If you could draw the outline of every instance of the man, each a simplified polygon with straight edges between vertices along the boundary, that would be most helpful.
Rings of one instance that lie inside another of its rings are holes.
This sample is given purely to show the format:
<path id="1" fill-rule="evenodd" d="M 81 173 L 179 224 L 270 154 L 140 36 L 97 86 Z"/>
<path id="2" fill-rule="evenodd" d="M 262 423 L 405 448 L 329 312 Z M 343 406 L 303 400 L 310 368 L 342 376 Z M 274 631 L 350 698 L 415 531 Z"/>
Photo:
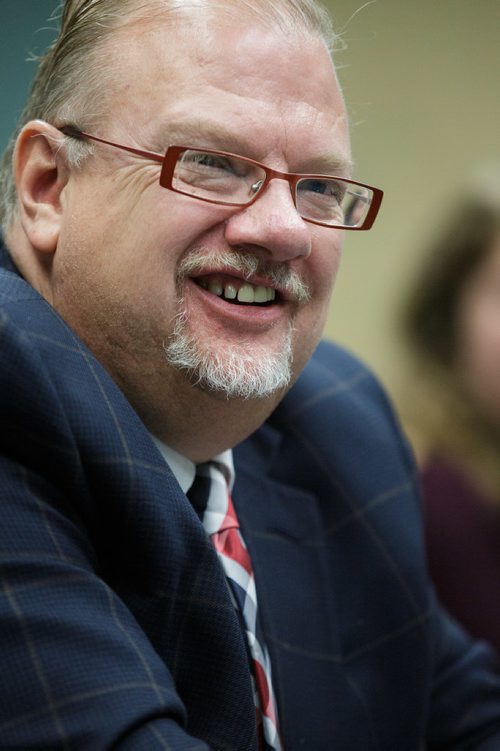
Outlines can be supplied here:
<path id="1" fill-rule="evenodd" d="M 470 642 L 438 608 L 423 570 L 418 503 L 413 466 L 384 396 L 365 369 L 342 350 L 319 342 L 340 257 L 343 229 L 367 229 L 375 218 L 382 193 L 352 181 L 347 116 L 329 54 L 330 32 L 325 14 L 310 0 L 187 2 L 170 0 L 66 0 L 60 36 L 42 63 L 12 151 L 3 162 L 4 245 L 0 275 L 1 411 L 1 575 L 0 626 L 2 658 L 1 747 L 12 749 L 280 749 L 335 750 L 499 749 L 500 739 L 500 683 L 487 650 Z"/>

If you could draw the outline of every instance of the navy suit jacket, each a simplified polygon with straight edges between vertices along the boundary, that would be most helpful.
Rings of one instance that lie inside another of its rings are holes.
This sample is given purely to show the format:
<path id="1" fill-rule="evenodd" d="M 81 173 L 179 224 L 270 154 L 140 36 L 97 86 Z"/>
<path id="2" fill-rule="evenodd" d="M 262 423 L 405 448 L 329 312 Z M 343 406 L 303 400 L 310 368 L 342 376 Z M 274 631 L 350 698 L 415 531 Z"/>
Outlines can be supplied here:
<path id="1" fill-rule="evenodd" d="M 0 749 L 76 749 L 253 751 L 256 747 L 254 709 L 245 645 L 216 555 L 195 513 L 134 410 L 95 358 L 40 295 L 21 279 L 2 250 L 0 277 L 0 579 Z M 420 751 L 424 749 L 478 749 L 492 751 L 500 749 L 500 682 L 487 649 L 469 641 L 438 607 L 424 572 L 419 501 L 414 467 L 383 392 L 365 367 L 337 347 L 322 343 L 299 380 L 264 426 L 235 450 L 236 478 L 234 500 L 254 567 L 264 634 L 270 653 L 285 751 Z"/>

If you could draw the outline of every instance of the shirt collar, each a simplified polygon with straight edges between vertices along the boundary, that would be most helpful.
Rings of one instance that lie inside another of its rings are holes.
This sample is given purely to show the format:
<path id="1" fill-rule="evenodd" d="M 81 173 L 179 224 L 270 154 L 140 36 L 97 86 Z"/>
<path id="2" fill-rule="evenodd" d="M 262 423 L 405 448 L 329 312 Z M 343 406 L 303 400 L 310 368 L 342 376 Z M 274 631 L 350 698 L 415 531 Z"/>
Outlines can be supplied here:
<path id="1" fill-rule="evenodd" d="M 154 436 L 152 435 L 153 441 L 172 471 L 176 479 L 184 493 L 188 491 L 193 483 L 196 473 L 196 467 L 195 463 L 183 455 L 177 452 Z M 222 465 L 226 473 L 229 487 L 231 491 L 234 483 L 235 473 L 232 449 L 228 449 L 218 455 L 213 457 L 213 461 L 215 461 Z"/>

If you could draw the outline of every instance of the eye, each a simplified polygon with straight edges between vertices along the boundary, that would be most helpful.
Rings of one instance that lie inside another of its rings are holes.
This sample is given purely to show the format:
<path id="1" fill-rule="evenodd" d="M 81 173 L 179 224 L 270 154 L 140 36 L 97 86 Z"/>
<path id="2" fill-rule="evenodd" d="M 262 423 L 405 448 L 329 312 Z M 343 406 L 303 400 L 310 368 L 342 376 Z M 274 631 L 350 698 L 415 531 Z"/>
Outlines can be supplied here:
<path id="1" fill-rule="evenodd" d="M 205 152 L 189 151 L 185 151 L 182 157 L 182 162 L 187 166 L 198 167 L 216 171 L 218 170 L 236 174 L 234 166 L 228 158 L 222 155 Z"/>
<path id="2" fill-rule="evenodd" d="M 228 203 L 238 205 L 244 205 L 252 199 L 257 189 L 265 178 L 265 171 L 250 161 L 243 158 L 218 152 L 205 151 L 194 149 L 187 149 L 182 152 L 175 166 L 172 181 L 172 187 L 177 191 L 219 203 Z"/>
<path id="3" fill-rule="evenodd" d="M 327 181 L 312 180 L 307 182 L 306 186 L 300 186 L 304 189 L 310 191 L 314 193 L 322 194 L 324 195 L 330 193 L 330 187 Z"/>
<path id="4" fill-rule="evenodd" d="M 341 181 L 328 178 L 311 177 L 300 181 L 298 185 L 298 190 L 301 196 L 312 201 L 327 201 L 330 205 L 333 203 L 338 204 L 342 203 L 345 195 L 346 187 Z"/>

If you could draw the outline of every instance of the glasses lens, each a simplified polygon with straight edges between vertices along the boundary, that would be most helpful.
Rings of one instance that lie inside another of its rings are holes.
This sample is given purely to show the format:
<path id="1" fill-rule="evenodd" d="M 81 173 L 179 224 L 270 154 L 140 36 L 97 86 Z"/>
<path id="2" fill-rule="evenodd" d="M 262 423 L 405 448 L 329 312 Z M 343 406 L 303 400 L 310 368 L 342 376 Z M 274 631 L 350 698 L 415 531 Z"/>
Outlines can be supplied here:
<path id="1" fill-rule="evenodd" d="M 297 209 L 303 218 L 338 227 L 358 227 L 362 225 L 368 213 L 373 197 L 373 192 L 369 189 L 339 179 L 316 177 L 301 179 L 297 184 Z"/>
<path id="2" fill-rule="evenodd" d="M 196 197 L 223 203 L 244 205 L 253 198 L 260 188 L 266 176 L 265 171 L 256 165 L 239 158 L 216 152 L 194 150 L 188 149 L 180 153 L 175 167 L 171 186 L 178 191 Z"/>

